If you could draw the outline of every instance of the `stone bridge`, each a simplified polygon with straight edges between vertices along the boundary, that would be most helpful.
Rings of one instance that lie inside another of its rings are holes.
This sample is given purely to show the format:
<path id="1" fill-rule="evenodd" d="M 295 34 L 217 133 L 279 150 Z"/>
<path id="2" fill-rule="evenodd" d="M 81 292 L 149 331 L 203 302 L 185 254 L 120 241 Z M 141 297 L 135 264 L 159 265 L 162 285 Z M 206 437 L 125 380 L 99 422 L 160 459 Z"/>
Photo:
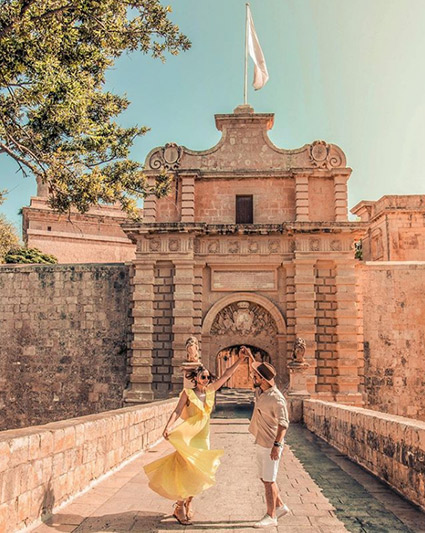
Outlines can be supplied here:
<path id="1" fill-rule="evenodd" d="M 170 445 L 161 439 L 162 429 L 177 401 L 170 399 L 52 423 L 46 425 L 0 432 L 0 532 L 5 533 L 20 531 L 35 531 L 39 533 L 106 531 L 156 532 L 181 529 L 171 516 L 171 502 L 161 498 L 149 490 L 142 465 L 170 451 Z M 425 532 L 425 423 L 365 409 L 316 400 L 304 400 L 304 424 L 291 424 L 278 481 L 284 498 L 292 512 L 280 520 L 277 530 L 294 533 L 385 532 Z M 196 515 L 193 526 L 187 526 L 185 531 L 248 531 L 264 512 L 263 488 L 256 477 L 254 447 L 247 429 L 247 418 L 218 418 L 224 411 L 217 411 L 212 423 L 212 447 L 226 449 L 215 486 L 195 500 Z"/>

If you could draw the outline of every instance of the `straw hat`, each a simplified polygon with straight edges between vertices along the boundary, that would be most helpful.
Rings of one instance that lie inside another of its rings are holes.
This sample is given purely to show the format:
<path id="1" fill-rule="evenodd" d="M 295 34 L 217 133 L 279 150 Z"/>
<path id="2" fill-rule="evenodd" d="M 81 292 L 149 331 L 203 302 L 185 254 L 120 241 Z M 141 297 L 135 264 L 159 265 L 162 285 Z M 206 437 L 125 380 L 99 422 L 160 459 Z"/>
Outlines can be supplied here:
<path id="1" fill-rule="evenodd" d="M 276 371 L 274 367 L 270 364 L 266 362 L 253 362 L 252 365 L 253 370 L 257 372 L 260 376 L 262 378 L 268 382 L 272 386 L 275 384 L 274 379 L 276 375 Z"/>

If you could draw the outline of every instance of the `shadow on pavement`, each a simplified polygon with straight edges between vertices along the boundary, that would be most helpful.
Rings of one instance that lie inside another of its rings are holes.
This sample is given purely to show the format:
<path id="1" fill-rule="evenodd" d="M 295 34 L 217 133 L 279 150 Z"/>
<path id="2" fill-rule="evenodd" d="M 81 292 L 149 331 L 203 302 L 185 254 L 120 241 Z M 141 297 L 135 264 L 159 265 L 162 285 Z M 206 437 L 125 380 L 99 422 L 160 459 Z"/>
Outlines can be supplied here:
<path id="1" fill-rule="evenodd" d="M 113 532 L 122 533 L 126 532 L 137 533 L 155 533 L 160 531 L 205 530 L 203 531 L 218 530 L 240 529 L 246 527 L 250 528 L 253 524 L 253 520 L 247 521 L 240 520 L 226 521 L 194 521 L 192 525 L 188 526 L 181 526 L 170 514 L 130 511 L 122 513 L 116 513 L 108 515 L 84 517 L 74 514 L 58 513 L 44 523 L 45 526 L 52 528 L 52 532 L 94 533 L 99 532 Z"/>

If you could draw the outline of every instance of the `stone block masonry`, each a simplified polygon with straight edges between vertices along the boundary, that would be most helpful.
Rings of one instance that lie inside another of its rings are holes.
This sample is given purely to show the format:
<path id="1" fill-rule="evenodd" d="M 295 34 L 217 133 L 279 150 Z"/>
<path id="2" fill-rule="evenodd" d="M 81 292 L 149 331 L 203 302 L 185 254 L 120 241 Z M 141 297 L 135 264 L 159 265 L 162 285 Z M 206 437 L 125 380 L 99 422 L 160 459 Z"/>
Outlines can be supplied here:
<path id="1" fill-rule="evenodd" d="M 338 392 L 338 385 L 337 364 L 338 354 L 336 348 L 336 320 L 335 316 L 336 304 L 335 296 L 336 292 L 335 277 L 335 266 L 333 262 L 317 261 L 315 271 L 315 310 L 316 334 L 317 384 L 316 389 L 319 395 L 325 400 L 332 400 L 334 394 Z"/>
<path id="2" fill-rule="evenodd" d="M 425 387 L 424 364 L 425 329 L 425 262 L 414 261 L 410 262 L 366 262 L 359 273 L 363 294 L 365 381 L 365 389 L 367 396 L 367 407 L 394 414 L 414 418 L 425 421 Z"/>
<path id="3" fill-rule="evenodd" d="M 130 302 L 129 267 L 123 264 L 90 264 L 86 265 L 42 265 L 0 266 L 0 429 L 10 429 L 79 416 L 122 407 L 123 392 L 127 382 L 126 369 L 127 345 L 130 328 L 129 308 Z"/>
<path id="4" fill-rule="evenodd" d="M 160 439 L 163 428 L 176 404 L 176 399 L 140 406 L 135 406 L 31 428 L 0 432 L 0 532 L 10 533 L 20 530 L 49 516 L 53 511 L 72 499 L 79 493 L 128 460 L 136 457 L 144 450 Z"/>
<path id="5" fill-rule="evenodd" d="M 155 398 L 167 397 L 171 390 L 172 362 L 172 353 L 173 334 L 172 330 L 173 320 L 173 295 L 174 287 L 173 283 L 174 267 L 171 262 L 163 261 L 159 261 L 155 267 L 154 303 L 153 316 L 153 341 L 154 345 L 152 367 L 152 386 Z"/>
<path id="6" fill-rule="evenodd" d="M 356 407 L 348 406 L 316 400 L 306 400 L 303 407 L 304 413 L 304 421 L 308 429 L 313 432 L 353 460 L 374 474 L 387 483 L 398 492 L 425 510 L 425 422 L 405 418 Z"/>

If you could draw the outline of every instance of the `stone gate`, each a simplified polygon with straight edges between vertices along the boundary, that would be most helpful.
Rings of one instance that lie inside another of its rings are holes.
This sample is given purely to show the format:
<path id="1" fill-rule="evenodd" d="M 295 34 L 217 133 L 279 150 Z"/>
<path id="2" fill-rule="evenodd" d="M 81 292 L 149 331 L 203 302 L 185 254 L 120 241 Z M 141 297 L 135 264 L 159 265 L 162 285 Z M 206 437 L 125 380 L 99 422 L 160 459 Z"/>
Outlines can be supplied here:
<path id="1" fill-rule="evenodd" d="M 133 337 L 129 362 L 129 386 L 125 394 L 127 402 L 139 402 L 176 393 L 182 386 L 181 364 L 185 359 L 185 339 L 192 334 L 199 336 L 203 360 L 213 372 L 217 370 L 216 356 L 221 350 L 240 344 L 249 344 L 268 354 L 278 370 L 281 386 L 288 380 L 287 360 L 297 336 L 307 341 L 308 389 L 313 396 L 353 404 L 362 404 L 362 342 L 357 293 L 353 244 L 363 231 L 364 223 L 347 221 L 347 182 L 351 171 L 340 148 L 320 140 L 296 150 L 285 150 L 272 145 L 267 133 L 273 124 L 273 114 L 257 114 L 248 106 L 239 106 L 232 114 L 216 115 L 216 125 L 223 135 L 218 145 L 199 153 L 171 143 L 151 151 L 146 160 L 147 175 L 151 181 L 164 169 L 173 176 L 172 192 L 164 199 L 146 199 L 142 223 L 125 223 L 124 231 L 136 246 L 136 258 L 133 264 Z"/>

